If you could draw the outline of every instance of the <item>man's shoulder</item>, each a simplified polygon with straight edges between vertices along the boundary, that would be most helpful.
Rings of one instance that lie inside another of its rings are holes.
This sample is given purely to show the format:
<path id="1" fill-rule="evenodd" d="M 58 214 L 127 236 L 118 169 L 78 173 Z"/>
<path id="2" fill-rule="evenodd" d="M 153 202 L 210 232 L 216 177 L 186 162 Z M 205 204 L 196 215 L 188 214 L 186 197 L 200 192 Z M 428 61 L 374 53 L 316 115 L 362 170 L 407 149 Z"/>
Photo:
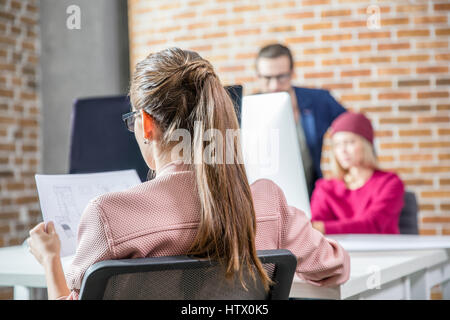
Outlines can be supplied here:
<path id="1" fill-rule="evenodd" d="M 301 95 L 306 95 L 312 97 L 324 97 L 330 95 L 330 93 L 329 91 L 325 89 L 317 88 L 301 87 L 293 86 L 294 90 Z"/>

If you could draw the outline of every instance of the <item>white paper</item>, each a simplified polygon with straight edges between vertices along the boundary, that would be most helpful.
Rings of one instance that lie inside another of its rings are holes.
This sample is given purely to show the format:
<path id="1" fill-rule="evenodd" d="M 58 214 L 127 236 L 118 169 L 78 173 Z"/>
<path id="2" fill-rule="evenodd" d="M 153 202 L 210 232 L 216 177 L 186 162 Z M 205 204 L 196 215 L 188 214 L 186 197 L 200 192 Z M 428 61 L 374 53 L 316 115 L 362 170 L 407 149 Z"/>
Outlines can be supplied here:
<path id="1" fill-rule="evenodd" d="M 400 234 L 396 235 L 374 234 L 341 234 L 337 235 L 327 235 L 325 237 L 336 240 L 346 251 L 385 251 L 408 250 L 442 249 L 450 249 L 450 236 L 432 236 L 410 235 L 406 235 Z"/>
<path id="2" fill-rule="evenodd" d="M 35 176 L 42 214 L 45 222 L 53 221 L 61 242 L 61 257 L 72 255 L 76 252 L 78 226 L 82 214 L 90 200 L 105 193 L 126 190 L 141 183 L 139 176 L 135 170 L 122 170 L 109 172 L 82 174 L 46 175 L 36 174 Z"/>

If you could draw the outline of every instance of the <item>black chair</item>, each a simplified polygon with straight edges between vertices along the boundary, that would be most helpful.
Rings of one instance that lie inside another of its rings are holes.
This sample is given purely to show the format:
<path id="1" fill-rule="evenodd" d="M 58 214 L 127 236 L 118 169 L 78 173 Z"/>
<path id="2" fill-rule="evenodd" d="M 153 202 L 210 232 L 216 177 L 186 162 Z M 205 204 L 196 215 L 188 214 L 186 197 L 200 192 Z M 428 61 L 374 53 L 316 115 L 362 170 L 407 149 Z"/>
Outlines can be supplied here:
<path id="1" fill-rule="evenodd" d="M 418 206 L 416 198 L 413 192 L 406 191 L 404 195 L 404 206 L 401 212 L 399 219 L 399 226 L 400 234 L 419 234 L 418 227 L 417 215 L 418 211 Z"/>
<path id="2" fill-rule="evenodd" d="M 278 250 L 270 250 L 258 251 L 258 256 L 274 284 L 266 294 L 260 279 L 255 285 L 249 275 L 243 275 L 246 281 L 247 291 L 242 286 L 238 276 L 231 280 L 225 278 L 224 268 L 216 262 L 184 256 L 175 256 L 101 261 L 93 265 L 86 272 L 82 284 L 79 297 L 82 300 L 224 300 L 235 300 L 239 299 L 250 300 L 287 300 L 289 295 L 297 262 L 296 257 L 288 250 L 282 249 Z"/>
<path id="3" fill-rule="evenodd" d="M 243 89 L 242 85 L 231 85 L 229 86 L 225 86 L 225 88 L 229 94 L 234 104 L 236 115 L 238 119 L 239 125 L 241 124 L 241 117 L 242 103 Z"/>
<path id="4" fill-rule="evenodd" d="M 121 170 L 132 169 L 136 170 L 142 182 L 146 181 L 149 170 L 142 156 L 134 136 L 125 127 L 122 120 L 122 115 L 130 111 L 131 107 L 128 96 L 114 96 L 80 99 L 75 101 L 72 112 L 69 164 L 69 173 L 88 173 Z M 225 86 L 233 101 L 238 118 L 240 113 L 242 100 L 242 85 Z"/>
<path id="5" fill-rule="evenodd" d="M 88 173 L 131 169 L 135 169 L 140 177 L 141 181 L 145 181 L 147 177 L 148 168 L 142 156 L 134 136 L 126 128 L 122 120 L 122 115 L 130 111 L 130 103 L 127 96 L 117 96 L 113 97 L 107 97 L 80 99 L 75 101 L 72 113 L 71 135 L 69 163 L 69 173 Z"/>

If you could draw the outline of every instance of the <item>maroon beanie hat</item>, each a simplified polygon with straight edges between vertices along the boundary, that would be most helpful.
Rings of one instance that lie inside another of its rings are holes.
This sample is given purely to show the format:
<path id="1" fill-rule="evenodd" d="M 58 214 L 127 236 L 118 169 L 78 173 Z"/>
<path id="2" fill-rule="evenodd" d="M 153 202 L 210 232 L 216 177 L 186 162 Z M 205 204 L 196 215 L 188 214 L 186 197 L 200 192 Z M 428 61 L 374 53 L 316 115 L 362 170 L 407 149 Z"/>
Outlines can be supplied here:
<path id="1" fill-rule="evenodd" d="M 343 132 L 341 131 L 351 132 L 359 135 L 363 137 L 373 144 L 374 132 L 370 121 L 367 117 L 360 113 L 347 112 L 343 113 L 334 120 L 331 125 L 331 135 L 333 135 L 337 132 Z"/>

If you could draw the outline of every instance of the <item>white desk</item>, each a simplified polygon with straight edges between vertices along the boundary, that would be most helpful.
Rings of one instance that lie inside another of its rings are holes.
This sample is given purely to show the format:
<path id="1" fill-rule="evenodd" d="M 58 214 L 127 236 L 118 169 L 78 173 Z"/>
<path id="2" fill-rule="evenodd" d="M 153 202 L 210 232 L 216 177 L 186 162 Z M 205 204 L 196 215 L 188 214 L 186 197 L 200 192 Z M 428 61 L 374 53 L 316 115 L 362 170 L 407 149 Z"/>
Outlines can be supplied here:
<path id="1" fill-rule="evenodd" d="M 391 245 L 390 250 L 374 250 L 373 237 L 364 239 L 361 237 L 354 241 L 349 236 L 332 236 L 336 239 L 343 238 L 341 244 L 349 253 L 351 257 L 351 270 L 350 279 L 342 285 L 331 288 L 318 287 L 304 282 L 297 278 L 293 281 L 290 297 L 334 299 L 430 299 L 430 288 L 437 284 L 442 284 L 444 299 L 450 299 L 450 248 L 445 249 L 445 242 L 438 247 L 436 243 L 421 250 L 404 250 L 399 243 L 395 247 Z M 43 268 L 28 251 L 27 247 L 19 246 L 0 248 L 0 286 L 15 286 L 15 298 L 22 299 L 33 298 L 33 288 L 46 288 L 45 274 Z M 364 245 L 363 240 L 372 243 L 371 251 L 354 250 Z M 72 257 L 62 258 L 63 269 L 66 270 L 71 261 Z M 426 241 L 421 237 L 416 235 L 416 241 Z M 409 242 L 415 239 L 408 238 Z"/>
<path id="2" fill-rule="evenodd" d="M 10 247 L 0 248 L 0 286 L 10 287 L 14 287 L 14 299 L 25 299 L 42 296 L 41 290 L 34 290 L 31 288 L 42 288 L 46 289 L 45 273 L 43 268 L 32 255 L 25 246 L 14 246 Z M 62 259 L 63 269 L 66 270 L 73 257 L 66 257 Z"/>
<path id="3" fill-rule="evenodd" d="M 440 283 L 443 287 L 444 299 L 450 299 L 450 250 L 444 249 L 433 249 L 431 250 L 408 251 L 364 252 L 350 252 L 351 262 L 350 280 L 339 286 L 333 287 L 318 287 L 307 283 L 295 277 L 290 293 L 290 297 L 307 298 L 332 299 L 429 299 L 431 287 Z"/>
<path id="4" fill-rule="evenodd" d="M 438 284 L 442 285 L 444 299 L 450 299 L 450 236 L 389 235 L 347 234 L 345 235 L 331 235 L 327 237 L 337 240 L 344 249 L 349 252 L 351 259 L 350 279 L 345 283 L 339 286 L 331 288 L 318 287 L 304 282 L 295 276 L 290 295 L 292 297 L 332 299 L 429 299 L 431 288 Z"/>

